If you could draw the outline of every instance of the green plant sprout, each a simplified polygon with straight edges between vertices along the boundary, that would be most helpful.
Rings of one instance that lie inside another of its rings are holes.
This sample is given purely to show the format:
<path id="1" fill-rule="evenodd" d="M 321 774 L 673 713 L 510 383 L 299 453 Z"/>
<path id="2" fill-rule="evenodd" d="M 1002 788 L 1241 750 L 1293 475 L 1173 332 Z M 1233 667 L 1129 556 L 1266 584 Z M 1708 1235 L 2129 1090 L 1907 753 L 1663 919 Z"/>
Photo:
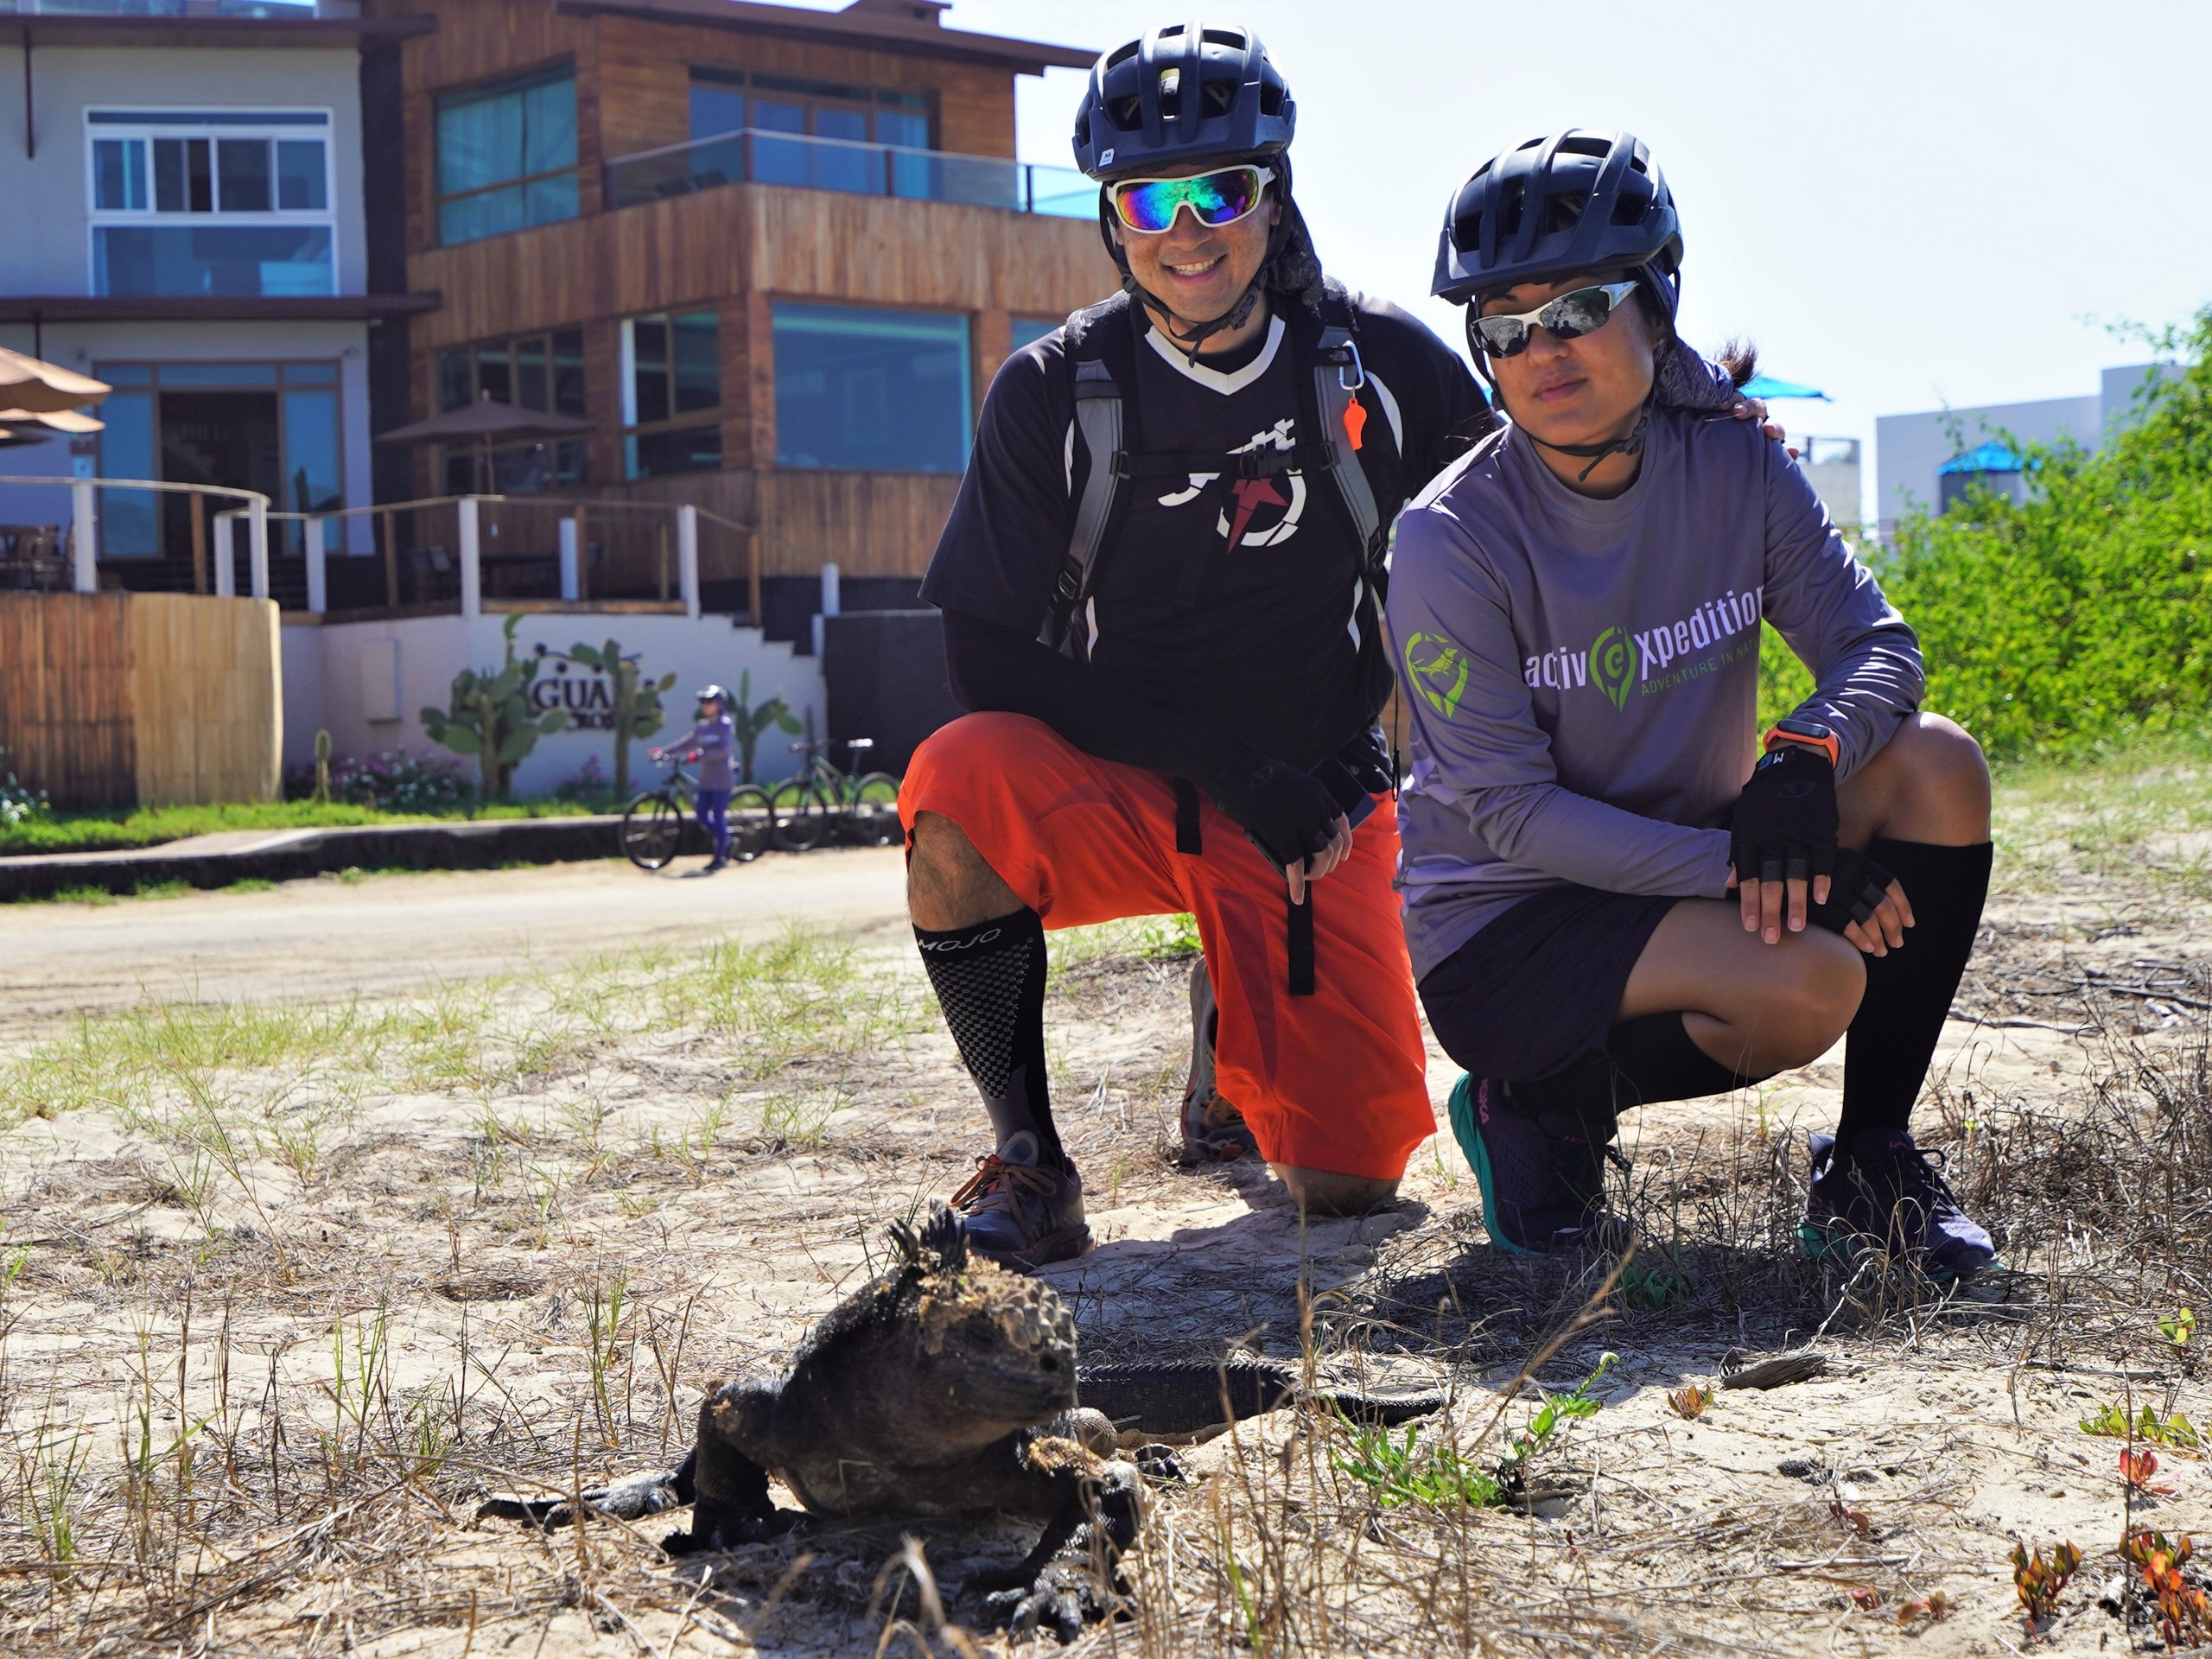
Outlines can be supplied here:
<path id="1" fill-rule="evenodd" d="M 1618 1359 L 1617 1353 L 1603 1352 L 1592 1371 L 1566 1394 L 1546 1394 L 1526 1429 L 1509 1434 L 1509 1471 L 1525 1466 L 1538 1453 L 1545 1449 L 1569 1421 L 1597 1414 L 1603 1403 L 1589 1392 L 1592 1387 Z"/>
<path id="2" fill-rule="evenodd" d="M 2203 1440 L 2189 1419 L 2178 1410 L 2164 1417 L 2147 1402 L 2132 1420 L 2124 1407 L 2107 1403 L 2079 1421 L 2082 1432 L 2091 1434 L 2195 1450 L 2202 1447 Z"/>
<path id="3" fill-rule="evenodd" d="M 2175 1347 L 2185 1347 L 2192 1340 L 2196 1326 L 2195 1316 L 2191 1308 L 2185 1306 L 2169 1314 L 2160 1316 L 2157 1323 L 2162 1337 Z"/>
<path id="4" fill-rule="evenodd" d="M 498 671 L 462 670 L 453 680 L 448 709 L 426 706 L 419 715 L 429 739 L 461 754 L 479 757 L 482 798 L 486 801 L 509 799 L 515 767 L 533 750 L 538 738 L 563 729 L 569 719 L 565 709 L 535 713 L 529 695 L 540 664 L 535 658 L 517 659 L 514 638 L 523 615 L 511 613 L 502 628 L 505 661 Z"/>
<path id="5" fill-rule="evenodd" d="M 1332 1466 L 1364 1486 L 1380 1507 L 1414 1506 L 1429 1509 L 1494 1507 L 1504 1502 L 1505 1486 L 1497 1476 L 1471 1464 L 1452 1445 L 1420 1446 L 1418 1424 L 1407 1424 L 1399 1439 L 1386 1427 L 1358 1425 L 1340 1417 L 1351 1439 L 1351 1446 L 1331 1452 Z"/>

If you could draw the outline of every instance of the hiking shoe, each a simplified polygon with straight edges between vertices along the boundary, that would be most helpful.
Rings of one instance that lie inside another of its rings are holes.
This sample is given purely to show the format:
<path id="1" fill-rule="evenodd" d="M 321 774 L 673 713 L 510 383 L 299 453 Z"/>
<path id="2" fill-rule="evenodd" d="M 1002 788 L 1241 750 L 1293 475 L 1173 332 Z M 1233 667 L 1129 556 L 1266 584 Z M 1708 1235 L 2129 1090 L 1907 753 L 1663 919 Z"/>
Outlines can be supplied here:
<path id="1" fill-rule="evenodd" d="M 1996 1263 L 1996 1250 L 1988 1231 L 1963 1213 L 1942 1174 L 1943 1154 L 1921 1149 L 1904 1130 L 1877 1128 L 1865 1131 L 1845 1150 L 1827 1134 L 1815 1134 L 1808 1141 L 1813 1174 L 1799 1241 L 1808 1254 L 1850 1261 L 1869 1249 L 1911 1258 L 1929 1277 L 1941 1281 L 1963 1280 Z"/>
<path id="2" fill-rule="evenodd" d="M 1516 1103 L 1503 1080 L 1462 1076 L 1450 1095 L 1448 1114 L 1455 1138 L 1477 1176 L 1484 1222 L 1495 1244 L 1510 1254 L 1559 1254 L 1583 1248 L 1607 1248 L 1626 1235 L 1625 1224 L 1605 1209 L 1605 1146 L 1560 1131 Z"/>
<path id="3" fill-rule="evenodd" d="M 970 1248 L 1001 1266 L 1021 1272 L 1084 1254 L 1093 1242 L 1085 1220 L 1080 1176 L 1071 1162 L 1057 1170 L 1041 1165 L 1036 1135 L 1026 1130 L 1011 1136 L 997 1153 L 978 1159 L 976 1172 L 951 1198 L 951 1207 L 961 1216 Z"/>
<path id="4" fill-rule="evenodd" d="M 1180 1116 L 1181 1154 L 1179 1161 L 1185 1167 L 1259 1155 L 1256 1140 L 1240 1111 L 1219 1095 L 1216 1085 L 1215 1057 L 1219 1017 L 1203 957 L 1192 969 L 1189 988 L 1192 1023 L 1192 1054 Z"/>

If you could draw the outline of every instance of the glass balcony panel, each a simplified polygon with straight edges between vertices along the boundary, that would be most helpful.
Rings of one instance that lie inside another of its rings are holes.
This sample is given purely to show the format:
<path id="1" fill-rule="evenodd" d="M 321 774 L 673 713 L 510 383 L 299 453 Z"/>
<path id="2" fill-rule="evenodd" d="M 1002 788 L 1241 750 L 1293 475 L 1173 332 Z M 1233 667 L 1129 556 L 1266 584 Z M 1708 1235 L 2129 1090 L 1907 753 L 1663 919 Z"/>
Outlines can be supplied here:
<path id="1" fill-rule="evenodd" d="M 105 226 L 95 229 L 95 291 L 100 295 L 143 296 L 327 296 L 334 293 L 331 231 L 327 226 L 273 225 L 270 226 Z"/>

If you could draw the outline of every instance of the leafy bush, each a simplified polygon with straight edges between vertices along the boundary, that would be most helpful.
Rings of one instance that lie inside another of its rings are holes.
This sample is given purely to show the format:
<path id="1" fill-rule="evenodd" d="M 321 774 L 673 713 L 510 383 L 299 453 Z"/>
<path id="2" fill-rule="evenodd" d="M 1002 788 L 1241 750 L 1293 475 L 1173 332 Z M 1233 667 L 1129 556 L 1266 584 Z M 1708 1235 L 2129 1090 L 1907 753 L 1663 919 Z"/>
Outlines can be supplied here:
<path id="1" fill-rule="evenodd" d="M 415 756 L 402 747 L 361 759 L 339 753 L 329 760 L 331 800 L 391 812 L 417 812 L 452 809 L 468 800 L 471 791 L 456 766 L 433 758 Z M 315 766 L 305 765 L 287 769 L 284 791 L 288 799 L 311 799 L 316 785 Z"/>
<path id="2" fill-rule="evenodd" d="M 2212 307 L 2199 314 L 2180 353 L 2190 360 L 2183 377 L 2145 391 L 2143 416 L 2093 455 L 2069 447 L 2025 450 L 2037 482 L 2033 499 L 2021 505 L 1981 492 L 1940 518 L 1916 516 L 1900 522 L 1894 548 L 1879 570 L 1886 591 L 1920 635 L 1929 672 L 1929 707 L 1962 721 L 1994 755 L 2076 748 L 2130 727 L 2156 731 L 2200 721 L 2212 694 Z"/>
<path id="3" fill-rule="evenodd" d="M 48 815 L 48 802 L 44 791 L 34 791 L 21 785 L 13 771 L 10 769 L 0 782 L 0 830 L 11 829 Z M 0 761 L 4 761 L 7 751 L 0 746 Z"/>

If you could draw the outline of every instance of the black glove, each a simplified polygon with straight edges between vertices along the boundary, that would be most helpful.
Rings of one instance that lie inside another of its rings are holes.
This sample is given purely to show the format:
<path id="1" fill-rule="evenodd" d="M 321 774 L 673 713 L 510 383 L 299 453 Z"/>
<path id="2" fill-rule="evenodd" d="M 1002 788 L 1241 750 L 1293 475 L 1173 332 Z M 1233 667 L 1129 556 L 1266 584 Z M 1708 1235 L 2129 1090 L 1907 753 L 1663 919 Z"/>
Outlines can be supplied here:
<path id="1" fill-rule="evenodd" d="M 1832 874 L 1836 859 L 1839 818 L 1834 769 L 1823 754 L 1804 745 L 1788 744 L 1771 751 L 1759 761 L 1734 807 L 1732 823 L 1732 859 L 1738 885 Z"/>
<path id="2" fill-rule="evenodd" d="M 1327 786 L 1311 774 L 1268 759 L 1249 772 L 1210 782 L 1208 790 L 1223 811 L 1234 820 L 1271 861 L 1283 868 L 1297 864 L 1328 846 L 1336 821 L 1344 812 Z"/>
<path id="3" fill-rule="evenodd" d="M 1829 898 L 1825 903 L 1815 903 L 1808 894 L 1807 915 L 1808 922 L 1840 935 L 1851 922 L 1866 923 L 1886 895 L 1893 879 L 1890 872 L 1863 853 L 1844 847 L 1834 853 Z"/>

